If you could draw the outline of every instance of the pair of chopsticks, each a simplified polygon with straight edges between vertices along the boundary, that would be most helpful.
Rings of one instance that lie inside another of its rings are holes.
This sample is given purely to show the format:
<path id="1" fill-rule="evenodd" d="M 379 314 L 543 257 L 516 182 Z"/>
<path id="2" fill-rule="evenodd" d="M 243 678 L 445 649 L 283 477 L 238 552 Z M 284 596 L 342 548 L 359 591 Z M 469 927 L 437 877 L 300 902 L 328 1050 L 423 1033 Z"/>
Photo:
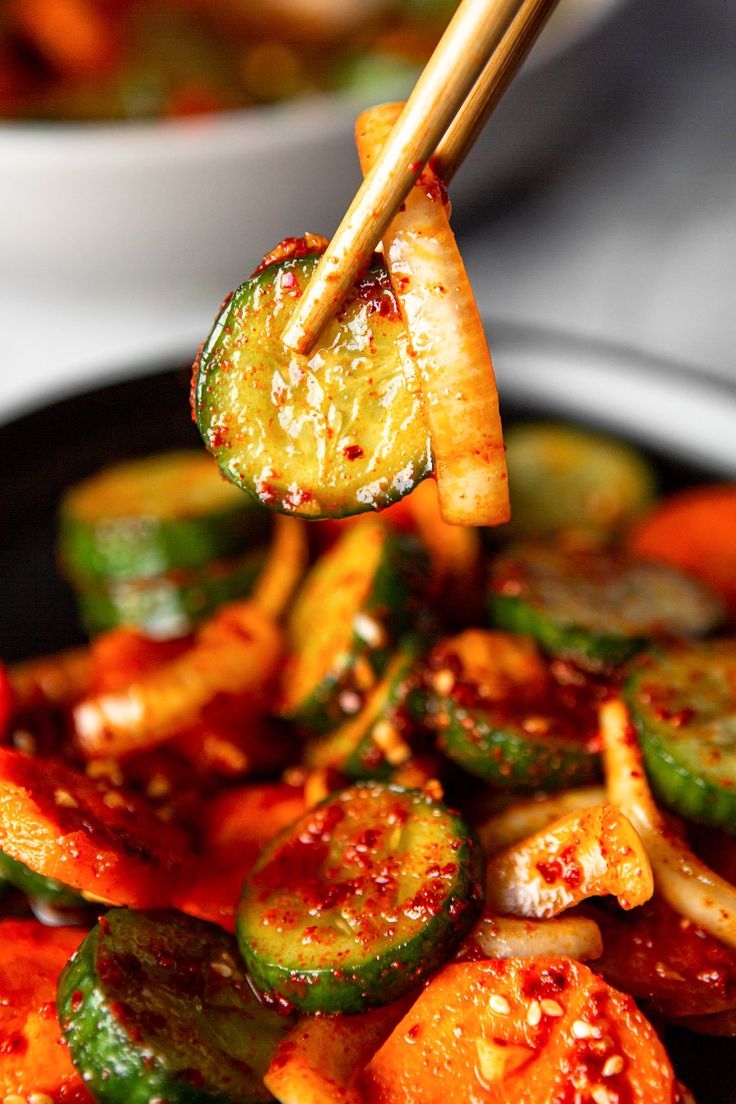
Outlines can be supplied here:
<path id="1" fill-rule="evenodd" d="M 298 353 L 308 353 L 350 289 L 359 271 L 365 266 L 384 231 L 430 158 L 438 175 L 447 183 L 460 165 L 531 48 L 558 0 L 463 0 L 419 78 L 378 160 L 363 182 L 319 264 L 302 299 L 282 335 L 283 344 Z"/>

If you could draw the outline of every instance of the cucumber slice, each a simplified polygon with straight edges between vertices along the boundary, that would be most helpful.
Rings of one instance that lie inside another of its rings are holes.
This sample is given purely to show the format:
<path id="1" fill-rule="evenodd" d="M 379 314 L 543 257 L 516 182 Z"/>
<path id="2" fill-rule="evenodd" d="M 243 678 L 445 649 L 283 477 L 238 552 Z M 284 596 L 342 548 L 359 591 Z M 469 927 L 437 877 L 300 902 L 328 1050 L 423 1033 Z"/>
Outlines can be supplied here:
<path id="1" fill-rule="evenodd" d="M 29 898 L 61 908 L 84 908 L 87 903 L 79 893 L 63 883 L 36 873 L 23 864 L 0 851 L 0 877 L 24 893 Z"/>
<path id="2" fill-rule="evenodd" d="M 195 365 L 195 413 L 200 433 L 227 478 L 272 509 L 309 518 L 340 517 L 385 507 L 410 492 L 431 470 L 429 438 L 408 337 L 384 266 L 374 263 L 324 332 L 319 348 L 309 357 L 293 354 L 281 343 L 280 336 L 319 259 L 309 255 L 271 265 L 242 285 L 225 305 Z"/>
<path id="3" fill-rule="evenodd" d="M 505 434 L 512 515 L 506 534 L 522 540 L 542 540 L 564 534 L 571 534 L 596 543 L 604 542 L 639 514 L 652 500 L 654 489 L 654 475 L 642 456 L 624 443 L 593 432 L 555 423 L 517 425 Z"/>
<path id="4" fill-rule="evenodd" d="M 195 569 L 246 550 L 267 537 L 268 515 L 254 508 L 252 502 L 223 479 L 211 459 L 203 452 L 177 451 L 112 465 L 72 488 L 63 499 L 60 510 L 59 552 L 66 574 L 73 580 L 104 581 L 152 578 L 175 569 Z"/>
<path id="5" fill-rule="evenodd" d="M 249 987 L 233 937 L 216 926 L 176 913 L 149 913 L 115 909 L 107 913 L 85 939 L 59 978 L 57 1005 L 62 1031 L 74 1062 L 95 1100 L 102 1104 L 150 1104 L 154 1101 L 182 1104 L 250 1104 L 273 1099 L 261 1082 L 274 1050 L 291 1026 L 289 1019 L 261 1006 Z"/>
<path id="6" fill-rule="evenodd" d="M 358 713 L 365 698 L 387 666 L 395 641 L 413 622 L 421 592 L 425 588 L 429 562 L 423 546 L 414 537 L 390 530 L 376 519 L 366 519 L 348 529 L 341 538 L 314 566 L 298 595 L 288 623 L 291 655 L 284 672 L 281 713 L 313 732 L 326 732 L 340 724 L 346 717 Z"/>
<path id="7" fill-rule="evenodd" d="M 718 826 L 736 835 L 736 640 L 730 639 L 673 648 L 644 656 L 624 684 L 623 695 L 639 735 L 647 774 L 658 798 L 672 810 L 690 819 Z"/>
<path id="8" fill-rule="evenodd" d="M 545 665 L 531 639 L 500 633 L 469 630 L 440 644 L 428 658 L 428 723 L 438 731 L 438 745 L 447 756 L 470 773 L 497 787 L 553 790 L 586 783 L 599 774 L 597 707 L 604 688 L 560 663 Z"/>
<path id="9" fill-rule="evenodd" d="M 238 940 L 251 978 L 260 991 L 286 1000 L 307 1012 L 356 1012 L 393 1001 L 432 973 L 457 948 L 477 917 L 482 903 L 484 867 L 481 848 L 459 816 L 419 792 L 375 782 L 356 785 L 332 796 L 309 811 L 265 848 L 245 884 L 237 918 Z"/>
<path id="10" fill-rule="evenodd" d="M 234 560 L 210 564 L 200 571 L 176 571 L 151 579 L 113 581 L 106 586 L 78 586 L 76 593 L 81 620 L 88 633 L 95 635 L 121 626 L 134 627 L 153 639 L 167 639 L 186 635 L 200 622 L 208 617 L 223 603 L 247 596 L 251 592 L 265 561 L 266 553 L 256 550 Z"/>
<path id="11" fill-rule="evenodd" d="M 673 568 L 617 553 L 573 552 L 524 545 L 498 558 L 492 573 L 490 601 L 491 619 L 498 627 L 535 638 L 549 653 L 570 657 L 582 666 L 594 669 L 616 666 L 647 646 L 653 638 L 702 637 L 720 623 L 724 611 L 716 598 L 694 579 Z"/>
<path id="12" fill-rule="evenodd" d="M 424 649 L 418 637 L 409 637 L 399 642 L 397 654 L 392 657 L 384 675 L 371 694 L 361 712 L 324 738 L 309 742 L 305 748 L 305 764 L 311 768 L 334 768 L 352 781 L 375 779 L 384 781 L 389 779 L 395 767 L 405 762 L 404 750 L 416 727 L 416 718 L 423 713 L 425 696 L 417 663 Z M 398 757 L 394 758 L 390 749 L 397 749 Z"/>

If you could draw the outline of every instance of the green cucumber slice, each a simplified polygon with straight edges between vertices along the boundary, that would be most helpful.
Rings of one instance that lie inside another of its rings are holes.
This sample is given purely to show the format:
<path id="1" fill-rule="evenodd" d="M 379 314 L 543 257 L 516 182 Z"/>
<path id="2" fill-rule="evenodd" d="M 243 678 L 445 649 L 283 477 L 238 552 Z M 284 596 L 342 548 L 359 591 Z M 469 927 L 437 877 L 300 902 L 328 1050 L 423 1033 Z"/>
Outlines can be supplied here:
<path id="1" fill-rule="evenodd" d="M 533 423 L 513 426 L 505 435 L 512 517 L 505 535 L 522 540 L 543 540 L 568 533 L 596 543 L 605 542 L 646 508 L 654 494 L 654 478 L 651 468 L 638 452 L 622 442 L 597 433 L 557 423 L 544 424 Z"/>
<path id="2" fill-rule="evenodd" d="M 233 937 L 218 927 L 180 914 L 140 912 L 118 909 L 109 911 L 89 934 L 60 976 L 57 1001 L 59 1020 L 74 1063 L 98 1104 L 151 1104 L 156 1100 L 174 1104 L 253 1104 L 273 1100 L 261 1082 L 274 1050 L 291 1026 L 289 1019 L 261 1006 L 250 989 Z"/>
<path id="3" fill-rule="evenodd" d="M 736 640 L 730 639 L 677 647 L 643 656 L 624 683 L 623 695 L 639 735 L 646 771 L 655 794 L 669 808 L 690 819 L 718 826 L 736 835 Z"/>
<path id="4" fill-rule="evenodd" d="M 376 782 L 359 784 L 336 794 L 312 809 L 265 848 L 245 883 L 236 921 L 239 944 L 254 984 L 264 993 L 288 1001 L 304 1011 L 357 1013 L 368 1007 L 390 1003 L 431 974 L 455 950 L 472 926 L 482 905 L 483 861 L 480 846 L 459 816 L 419 792 Z"/>
<path id="5" fill-rule="evenodd" d="M 153 639 L 166 639 L 186 635 L 201 621 L 208 617 L 223 603 L 247 596 L 251 591 L 265 560 L 265 552 L 253 551 L 236 560 L 210 564 L 200 571 L 172 572 L 154 579 L 122 580 L 103 586 L 77 586 L 76 596 L 82 622 L 88 633 L 92 635 L 123 626 L 134 627 Z"/>
<path id="6" fill-rule="evenodd" d="M 59 554 L 66 573 L 72 580 L 104 581 L 152 578 L 175 569 L 196 569 L 247 550 L 268 537 L 268 516 L 223 480 L 215 464 L 205 453 L 179 450 L 112 465 L 73 487 L 64 497 L 60 510 Z"/>
<path id="7" fill-rule="evenodd" d="M 386 781 L 403 759 L 394 762 L 385 749 L 398 742 L 404 748 L 415 731 L 417 717 L 422 713 L 425 696 L 417 663 L 425 648 L 417 637 L 407 637 L 401 641 L 382 678 L 370 695 L 361 712 L 325 737 L 306 743 L 304 760 L 309 768 L 334 768 L 351 781 L 375 779 Z"/>
<path id="8" fill-rule="evenodd" d="M 225 305 L 195 365 L 194 408 L 198 427 L 208 449 L 214 454 L 225 476 L 271 509 L 308 518 L 342 517 L 385 507 L 411 491 L 431 470 L 429 439 L 409 339 L 384 266 L 374 263 L 324 331 L 318 348 L 308 357 L 290 353 L 279 339 L 319 260 L 311 255 L 272 264 L 242 285 Z"/>
<path id="9" fill-rule="evenodd" d="M 313 732 L 326 732 L 360 711 L 366 696 L 388 664 L 396 639 L 412 626 L 428 575 L 428 557 L 421 543 L 411 535 L 392 531 L 377 519 L 365 519 L 349 528 L 330 550 L 322 556 L 307 577 L 293 607 L 287 626 L 291 653 L 282 681 L 281 714 Z"/>
<path id="10" fill-rule="evenodd" d="M 63 883 L 36 873 L 23 864 L 0 851 L 0 877 L 24 893 L 30 898 L 61 908 L 84 908 L 87 903 L 79 893 Z"/>
<path id="11" fill-rule="evenodd" d="M 564 550 L 522 545 L 497 558 L 493 568 L 489 603 L 492 622 L 500 628 L 535 638 L 548 653 L 572 658 L 579 664 L 593 669 L 617 666 L 647 646 L 652 639 L 696 638 L 707 634 L 721 622 L 724 613 L 720 602 L 699 582 L 676 569 L 620 553 Z"/>
<path id="12" fill-rule="evenodd" d="M 559 661 L 545 665 L 531 639 L 499 633 L 470 630 L 440 643 L 427 660 L 429 688 L 427 723 L 438 732 L 438 747 L 459 766 L 493 786 L 531 790 L 553 790 L 583 784 L 600 774 L 597 710 L 604 688 Z"/>

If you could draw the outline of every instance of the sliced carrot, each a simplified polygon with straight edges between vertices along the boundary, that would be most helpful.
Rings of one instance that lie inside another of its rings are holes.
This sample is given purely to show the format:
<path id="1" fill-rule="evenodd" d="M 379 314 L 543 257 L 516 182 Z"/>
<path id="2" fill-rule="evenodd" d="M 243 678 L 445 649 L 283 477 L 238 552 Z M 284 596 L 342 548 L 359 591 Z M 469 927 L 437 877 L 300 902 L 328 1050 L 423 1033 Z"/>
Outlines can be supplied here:
<path id="1" fill-rule="evenodd" d="M 366 1068 L 361 1080 L 371 1104 L 470 1104 L 479 1100 L 487 1104 L 548 1104 L 552 1101 L 626 1102 L 630 1104 L 673 1104 L 674 1076 L 667 1055 L 654 1030 L 630 998 L 613 989 L 583 965 L 564 958 L 508 959 L 448 965 L 433 979 Z"/>
<path id="2" fill-rule="evenodd" d="M 668 1019 L 721 1012 L 736 1009 L 736 952 L 676 912 L 660 897 L 656 896 L 643 907 L 626 914 L 610 910 L 596 910 L 596 919 L 603 935 L 604 950 L 595 967 L 610 984 L 624 988 L 650 1008 Z"/>
<path id="3" fill-rule="evenodd" d="M 278 1047 L 264 1080 L 266 1086 L 281 1104 L 364 1104 L 363 1095 L 356 1083 L 357 1076 L 407 1012 L 415 999 L 411 996 L 384 1007 L 352 1016 L 339 1015 L 304 1018 L 295 1026 Z"/>
<path id="4" fill-rule="evenodd" d="M 637 553 L 684 569 L 712 586 L 727 602 L 732 615 L 736 617 L 736 483 L 696 487 L 667 497 L 634 528 L 629 539 L 630 547 Z"/>
<path id="5" fill-rule="evenodd" d="M 136 907 L 158 907 L 170 903 L 172 885 L 188 854 L 187 840 L 179 830 L 162 822 L 145 803 L 116 789 L 106 788 L 59 760 L 35 758 L 14 750 L 0 748 L 0 849 L 38 873 L 58 880 L 97 900 Z"/>
<path id="6" fill-rule="evenodd" d="M 32 1100 L 50 1100 L 55 1104 L 91 1104 L 91 1099 L 79 1075 L 74 1068 L 62 1038 L 55 1010 L 57 980 L 62 969 L 87 933 L 79 928 L 45 928 L 35 920 L 9 920 L 0 921 L 0 1097 L 7 1101 Z"/>
<path id="7" fill-rule="evenodd" d="M 629 820 L 612 805 L 602 804 L 570 813 L 529 838 L 491 859 L 487 873 L 487 907 L 492 911 L 533 918 L 549 918 L 591 896 L 614 895 L 626 910 L 641 905 L 653 895 L 653 879 L 650 864 L 641 841 Z"/>
<path id="8" fill-rule="evenodd" d="M 199 717 L 203 709 L 220 695 L 263 694 L 280 658 L 282 644 L 281 635 L 274 621 L 253 602 L 241 601 L 224 606 L 200 629 L 192 646 L 183 654 L 117 691 L 89 696 L 75 706 L 73 714 L 78 745 L 86 757 L 120 757 L 157 746 L 173 739 Z"/>
<path id="9" fill-rule="evenodd" d="M 202 855 L 194 862 L 192 878 L 176 888 L 174 899 L 175 906 L 191 915 L 217 923 L 231 931 L 235 930 L 235 913 L 244 880 L 263 845 L 282 829 L 299 817 L 306 808 L 302 788 L 281 784 L 264 784 L 240 787 L 225 793 L 211 801 L 205 808 L 202 819 Z"/>
<path id="10" fill-rule="evenodd" d="M 383 236 L 384 255 L 394 291 L 407 324 L 415 356 L 429 427 L 442 515 L 446 522 L 467 525 L 497 525 L 509 520 L 508 483 L 496 385 L 491 360 L 478 310 L 450 224 L 445 189 L 430 167 L 426 168 Z M 364 172 L 369 170 L 382 148 L 402 108 L 403 104 L 384 104 L 360 114 L 356 124 L 356 141 Z"/>

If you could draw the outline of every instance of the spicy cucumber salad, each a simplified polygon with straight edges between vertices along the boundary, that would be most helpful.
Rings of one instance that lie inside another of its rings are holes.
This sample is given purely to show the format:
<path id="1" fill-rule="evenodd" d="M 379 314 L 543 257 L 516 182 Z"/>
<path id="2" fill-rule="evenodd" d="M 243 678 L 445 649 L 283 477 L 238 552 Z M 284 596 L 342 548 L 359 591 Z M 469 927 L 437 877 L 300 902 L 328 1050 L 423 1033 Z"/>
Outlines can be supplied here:
<path id="1" fill-rule="evenodd" d="M 512 425 L 506 436 L 513 522 L 500 530 L 452 526 L 443 520 L 432 478 L 379 514 L 313 523 L 268 514 L 221 481 L 212 457 L 180 451 L 113 465 L 68 490 L 60 506 L 58 562 L 89 626 L 90 596 L 122 587 L 200 588 L 201 602 L 178 600 L 178 617 L 152 618 L 147 604 L 129 602 L 82 647 L 1 668 L 0 827 L 0 1085 L 6 1101 L 199 1104 L 490 1101 L 672 1102 L 689 1100 L 667 1050 L 671 1028 L 725 1036 L 736 1034 L 736 657 L 733 541 L 736 487 L 710 485 L 660 497 L 652 465 L 630 445 L 572 426 L 549 422 Z"/>

